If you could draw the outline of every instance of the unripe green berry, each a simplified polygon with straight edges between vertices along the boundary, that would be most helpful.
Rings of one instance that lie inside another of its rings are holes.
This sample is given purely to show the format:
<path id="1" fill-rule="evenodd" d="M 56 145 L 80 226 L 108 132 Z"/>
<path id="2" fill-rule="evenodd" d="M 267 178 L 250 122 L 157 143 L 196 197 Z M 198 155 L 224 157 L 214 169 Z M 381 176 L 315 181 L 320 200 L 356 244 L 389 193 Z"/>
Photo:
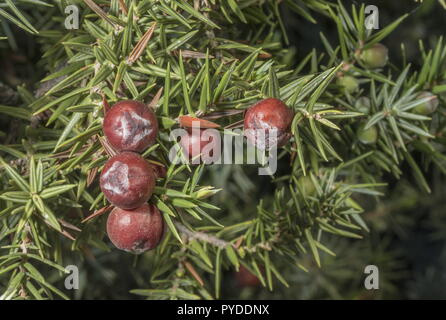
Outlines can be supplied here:
<path id="1" fill-rule="evenodd" d="M 360 142 L 364 144 L 371 144 L 376 142 L 378 137 L 378 132 L 377 128 L 374 126 L 364 130 L 365 124 L 361 124 L 358 129 L 357 132 L 357 136 Z"/>
<path id="2" fill-rule="evenodd" d="M 351 94 L 357 91 L 359 87 L 359 83 L 358 82 L 354 77 L 346 75 L 347 76 L 342 76 L 337 79 L 337 84 L 342 87 L 345 91 Z"/>
<path id="3" fill-rule="evenodd" d="M 427 115 L 433 113 L 436 109 L 438 106 L 439 102 L 437 97 L 430 92 L 426 91 L 424 91 L 419 94 L 418 93 L 417 99 L 421 99 L 425 98 L 432 97 L 432 99 L 428 101 L 423 102 L 417 105 L 413 108 L 413 112 L 417 114 L 423 115 Z"/>
<path id="4" fill-rule="evenodd" d="M 385 66 L 388 60 L 388 51 L 387 47 L 379 43 L 375 44 L 371 47 L 362 51 L 360 55 L 360 59 L 364 64 L 367 67 L 373 69 L 377 68 L 381 68 Z"/>
<path id="5" fill-rule="evenodd" d="M 371 102 L 369 98 L 364 96 L 363 97 L 359 97 L 355 102 L 355 109 L 359 112 L 366 114 L 368 114 L 370 111 L 371 106 Z"/>

